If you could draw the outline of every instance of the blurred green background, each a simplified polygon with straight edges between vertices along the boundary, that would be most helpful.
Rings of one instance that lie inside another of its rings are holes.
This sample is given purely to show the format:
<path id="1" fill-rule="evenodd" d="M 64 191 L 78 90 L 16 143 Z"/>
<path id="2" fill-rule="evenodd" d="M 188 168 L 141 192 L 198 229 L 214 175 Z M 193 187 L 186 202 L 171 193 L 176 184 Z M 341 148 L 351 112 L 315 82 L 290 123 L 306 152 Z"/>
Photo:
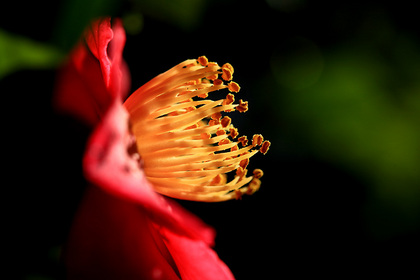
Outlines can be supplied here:
<path id="1" fill-rule="evenodd" d="M 52 2 L 10 3 L 10 9 L 3 9 L 0 19 L 0 84 L 4 107 L 3 125 L 7 134 L 5 141 L 15 152 L 7 169 L 15 183 L 8 188 L 14 193 L 6 211 L 8 237 L 3 242 L 11 247 L 6 254 L 16 279 L 60 279 L 65 273 L 58 256 L 85 184 L 81 172 L 80 162 L 89 130 L 81 124 L 54 111 L 51 104 L 56 71 L 89 21 L 97 16 L 110 15 L 122 18 L 128 35 L 124 56 L 131 70 L 133 90 L 184 59 L 205 55 L 211 60 L 221 63 L 230 62 L 235 68 L 235 79 L 242 87 L 240 98 L 250 101 L 250 111 L 244 115 L 233 115 L 233 121 L 242 134 L 261 133 L 273 143 L 270 152 L 251 161 L 251 167 L 265 170 L 262 188 L 257 194 L 242 200 L 216 204 L 180 202 L 218 230 L 216 250 L 238 279 L 264 279 L 274 275 L 278 278 L 292 272 L 296 275 L 345 275 L 368 270 L 373 273 L 406 272 L 418 267 L 420 243 L 420 31 L 414 2 L 387 3 L 369 1 L 241 0 L 96 0 L 92 1 L 69 0 Z M 34 164 L 43 160 L 45 165 Z"/>

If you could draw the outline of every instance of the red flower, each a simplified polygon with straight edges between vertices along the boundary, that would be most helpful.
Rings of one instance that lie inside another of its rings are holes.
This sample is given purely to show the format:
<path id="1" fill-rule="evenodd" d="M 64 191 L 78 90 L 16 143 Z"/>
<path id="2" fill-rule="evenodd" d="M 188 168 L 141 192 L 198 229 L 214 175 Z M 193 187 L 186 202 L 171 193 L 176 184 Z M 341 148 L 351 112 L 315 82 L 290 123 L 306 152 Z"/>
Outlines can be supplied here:
<path id="1" fill-rule="evenodd" d="M 122 24 L 119 20 L 115 21 L 113 30 L 111 29 L 110 18 L 93 22 L 89 29 L 86 30 L 84 35 L 85 40 L 78 43 L 70 55 L 70 58 L 66 66 L 62 70 L 59 78 L 56 98 L 55 103 L 58 108 L 65 112 L 71 113 L 80 119 L 93 126 L 99 122 L 107 110 L 113 99 L 120 98 L 124 98 L 128 93 L 130 85 L 130 77 L 128 69 L 122 57 L 123 50 L 125 42 L 125 34 Z"/>
<path id="2" fill-rule="evenodd" d="M 79 43 L 71 54 L 58 82 L 56 103 L 59 108 L 75 115 L 95 127 L 86 149 L 83 163 L 86 177 L 92 184 L 88 190 L 76 216 L 65 252 L 65 261 L 70 279 L 233 279 L 231 272 L 212 249 L 215 232 L 196 217 L 162 194 L 178 198 L 207 201 L 220 201 L 255 192 L 260 185 L 261 170 L 254 171 L 254 176 L 246 177 L 246 167 L 251 156 L 257 152 L 254 148 L 261 145 L 260 151 L 264 153 L 268 150 L 269 142 L 263 140 L 261 135 L 254 135 L 252 145 L 247 146 L 246 136 L 239 138 L 244 148 L 238 148 L 237 143 L 231 142 L 227 137 L 236 138 L 238 133 L 227 117 L 221 118 L 220 111 L 246 111 L 247 103 L 242 101 L 237 105 L 233 105 L 233 95 L 229 94 L 226 99 L 194 101 L 190 98 L 197 95 L 204 98 L 207 93 L 224 88 L 237 92 L 240 88 L 235 82 L 226 85 L 218 78 L 219 72 L 224 80 L 230 80 L 234 69 L 228 64 L 221 67 L 214 63 L 209 63 L 205 57 L 184 62 L 154 79 L 139 89 L 123 104 L 123 100 L 129 89 L 129 74 L 121 55 L 125 42 L 125 34 L 120 21 L 116 20 L 111 28 L 110 18 L 95 21 L 85 33 L 84 41 Z M 232 182 L 226 183 L 226 172 L 237 170 Z M 203 119 L 210 116 L 207 125 Z"/>

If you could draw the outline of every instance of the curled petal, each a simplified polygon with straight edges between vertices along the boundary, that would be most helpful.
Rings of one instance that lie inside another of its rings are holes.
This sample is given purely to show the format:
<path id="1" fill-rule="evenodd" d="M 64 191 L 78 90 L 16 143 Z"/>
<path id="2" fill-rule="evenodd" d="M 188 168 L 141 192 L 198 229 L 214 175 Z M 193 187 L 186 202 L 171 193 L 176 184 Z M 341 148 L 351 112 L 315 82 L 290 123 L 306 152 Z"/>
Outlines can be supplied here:
<path id="1" fill-rule="evenodd" d="M 103 120 L 94 132 L 88 144 L 84 159 L 84 168 L 87 178 L 97 186 L 109 193 L 130 202 L 138 205 L 148 213 L 155 223 L 167 228 L 176 233 L 194 239 L 202 240 L 205 244 L 213 246 L 215 231 L 206 225 L 199 219 L 181 207 L 173 201 L 156 193 L 146 178 L 144 173 L 139 166 L 139 160 L 128 152 L 132 143 L 132 137 L 129 132 L 129 126 L 128 113 L 122 105 L 116 101 L 111 106 L 108 112 Z"/>
<path id="2" fill-rule="evenodd" d="M 92 23 L 89 29 L 85 31 L 85 40 L 90 51 L 99 62 L 104 82 L 109 93 L 114 97 L 118 96 L 123 97 L 127 95 L 129 88 L 129 72 L 124 60 L 122 58 L 122 54 L 126 39 L 125 32 L 121 20 L 117 19 L 113 22 L 113 26 L 111 29 L 111 22 L 110 18 L 102 18 Z"/>
<path id="3" fill-rule="evenodd" d="M 110 18 L 103 18 L 94 22 L 85 32 L 83 41 L 79 42 L 69 56 L 68 60 L 59 73 L 58 80 L 56 87 L 55 104 L 57 108 L 65 112 L 72 114 L 91 125 L 97 124 L 111 103 L 113 99 L 118 98 L 120 99 L 128 93 L 130 81 L 130 77 L 128 69 L 122 57 L 122 53 L 125 42 L 125 33 L 120 20 L 116 20 L 112 29 Z"/>

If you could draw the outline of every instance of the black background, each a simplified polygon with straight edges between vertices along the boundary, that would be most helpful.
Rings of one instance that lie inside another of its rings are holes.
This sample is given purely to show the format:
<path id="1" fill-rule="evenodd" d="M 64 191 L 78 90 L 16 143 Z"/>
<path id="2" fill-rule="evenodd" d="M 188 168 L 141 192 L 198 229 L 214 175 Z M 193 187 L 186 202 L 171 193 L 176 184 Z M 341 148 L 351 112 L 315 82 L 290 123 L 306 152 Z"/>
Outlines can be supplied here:
<path id="1" fill-rule="evenodd" d="M 270 70 L 270 60 L 273 53 L 283 42 L 296 35 L 310 39 L 326 52 L 336 46 L 356 41 L 369 41 L 371 35 L 359 28 L 379 12 L 387 14 L 395 30 L 407 33 L 415 39 L 419 36 L 416 9 L 403 2 L 385 4 L 362 1 L 291 1 L 277 9 L 264 1 L 248 1 L 232 0 L 208 2 L 193 26 L 182 26 L 152 12 L 143 14 L 143 27 L 137 34 L 128 34 L 124 56 L 130 68 L 133 91 L 153 77 L 185 59 L 204 55 L 220 64 L 230 62 L 235 68 L 235 79 L 242 87 L 242 98 L 250 101 L 250 111 L 244 115 L 233 115 L 233 121 L 242 134 L 262 133 L 274 146 L 266 156 L 258 155 L 251 160 L 251 168 L 261 168 L 265 172 L 261 190 L 251 197 L 246 197 L 242 200 L 211 204 L 192 202 L 179 202 L 217 230 L 216 251 L 232 270 L 237 279 L 289 279 L 304 275 L 340 278 L 347 275 L 406 273 L 418 267 L 418 253 L 420 248 L 418 223 L 404 230 L 376 235 L 370 231 L 365 209 L 369 196 L 369 181 L 354 173 L 352 169 L 335 162 L 323 159 L 307 148 L 304 137 L 296 139 L 288 134 L 289 123 L 270 106 L 270 84 L 258 88 Z M 64 241 L 85 185 L 81 167 L 81 159 L 90 128 L 53 110 L 51 102 L 54 88 L 55 69 L 23 69 L 0 80 L 2 99 L 3 151 L 5 162 L 3 190 L 5 231 L 6 235 L 2 242 L 8 250 L 2 250 L 16 279 L 62 279 L 64 269 L 58 260 L 60 248 Z M 23 35 L 68 51 L 80 30 L 77 25 L 84 26 L 83 20 L 95 15 L 108 14 L 120 17 L 142 10 L 137 1 L 122 1 L 117 4 L 111 1 L 111 5 L 87 12 L 85 17 L 76 22 L 73 32 L 63 37 L 65 17 L 61 17 L 64 3 L 58 2 L 44 6 L 34 2 L 28 3 L 23 7 L 13 3 L 9 14 L 0 19 L 1 27 L 10 32 Z"/>

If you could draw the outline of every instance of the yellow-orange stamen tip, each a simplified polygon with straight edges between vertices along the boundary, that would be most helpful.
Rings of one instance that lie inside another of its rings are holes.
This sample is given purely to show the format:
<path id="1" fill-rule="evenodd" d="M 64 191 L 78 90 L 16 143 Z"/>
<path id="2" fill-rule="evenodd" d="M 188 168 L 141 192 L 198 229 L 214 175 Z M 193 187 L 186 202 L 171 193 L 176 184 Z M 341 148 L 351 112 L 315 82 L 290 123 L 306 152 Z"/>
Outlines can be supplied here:
<path id="1" fill-rule="evenodd" d="M 224 84 L 222 83 L 224 82 L 220 79 L 215 79 L 213 82 L 214 85 L 217 86 Z"/>
<path id="2" fill-rule="evenodd" d="M 229 105 L 233 103 L 235 99 L 233 94 L 229 93 L 226 97 L 226 98 L 223 103 L 223 105 Z"/>
<path id="3" fill-rule="evenodd" d="M 262 144 L 263 140 L 263 136 L 260 134 L 255 134 L 253 137 L 252 144 L 255 148 L 255 146 L 260 146 Z"/>
<path id="4" fill-rule="evenodd" d="M 219 147 L 221 145 L 225 145 L 230 143 L 232 142 L 228 139 L 224 139 L 222 140 L 218 143 Z"/>
<path id="5" fill-rule="evenodd" d="M 223 128 L 227 128 L 231 123 L 231 118 L 227 116 L 225 116 L 225 118 L 224 116 L 222 120 L 221 118 L 221 124 Z"/>
<path id="6" fill-rule="evenodd" d="M 234 73 L 234 69 L 232 65 L 229 63 L 225 63 L 222 67 L 222 69 L 228 69 L 232 74 Z"/>
<path id="7" fill-rule="evenodd" d="M 257 178 L 254 178 L 250 183 L 247 191 L 246 194 L 251 195 L 255 193 L 257 191 L 258 191 L 261 185 L 261 181 Z"/>
<path id="8" fill-rule="evenodd" d="M 225 174 L 219 174 L 215 176 L 211 182 L 211 185 L 221 185 L 226 183 L 226 176 L 222 176 Z"/>
<path id="9" fill-rule="evenodd" d="M 233 74 L 230 70 L 226 68 L 222 68 L 222 79 L 226 81 L 228 81 L 232 80 L 233 76 Z"/>
<path id="10" fill-rule="evenodd" d="M 254 177 L 254 178 L 259 179 L 263 176 L 264 173 L 263 172 L 261 169 L 256 169 L 253 171 Z"/>
<path id="11" fill-rule="evenodd" d="M 213 81 L 218 79 L 218 74 L 212 74 L 214 75 L 210 75 L 206 77 L 208 80 L 212 80 Z"/>
<path id="12" fill-rule="evenodd" d="M 248 142 L 247 136 L 242 136 L 238 138 L 238 142 L 240 142 L 244 147 L 247 146 Z"/>
<path id="13" fill-rule="evenodd" d="M 218 63 L 216 62 L 208 62 L 207 66 L 209 67 L 218 66 Z"/>
<path id="14" fill-rule="evenodd" d="M 213 113 L 215 114 L 211 115 L 211 119 L 216 120 L 220 120 L 222 116 L 220 112 L 216 112 L 218 113 Z"/>
<path id="15" fill-rule="evenodd" d="M 220 120 L 217 120 L 211 119 L 208 124 L 210 126 L 212 126 L 220 124 Z"/>
<path id="16" fill-rule="evenodd" d="M 209 133 L 202 133 L 201 135 L 201 139 L 205 140 L 206 139 L 210 139 L 211 138 L 211 134 Z"/>
<path id="17" fill-rule="evenodd" d="M 235 139 L 239 134 L 238 129 L 237 129 L 233 127 L 234 128 L 230 128 L 229 130 L 230 134 L 229 134 L 232 139 Z"/>
<path id="18" fill-rule="evenodd" d="M 237 171 L 236 169 L 236 174 L 237 176 L 242 178 L 242 177 L 246 176 L 247 170 L 247 169 L 240 167 L 238 167 Z"/>
<path id="19" fill-rule="evenodd" d="M 249 161 L 248 157 L 247 159 L 242 159 L 244 160 L 240 161 L 239 165 L 244 169 L 248 166 L 249 162 Z"/>
<path id="20" fill-rule="evenodd" d="M 242 98 L 239 102 L 239 104 L 236 108 L 236 110 L 242 113 L 246 112 L 247 110 L 248 112 L 248 101 L 243 101 Z"/>
<path id="21" fill-rule="evenodd" d="M 208 64 L 208 60 L 206 56 L 201 56 L 196 60 L 203 66 L 207 66 Z"/>
<path id="22" fill-rule="evenodd" d="M 205 93 L 197 95 L 198 97 L 203 98 L 203 99 L 208 97 L 208 93 Z"/>
<path id="23" fill-rule="evenodd" d="M 265 155 L 268 151 L 271 144 L 269 141 L 264 141 L 262 144 L 261 149 L 260 147 L 260 152 Z"/>
<path id="24" fill-rule="evenodd" d="M 235 199 L 237 200 L 241 200 L 242 198 L 242 194 L 241 190 L 237 189 L 234 191 L 235 195 Z"/>
<path id="25" fill-rule="evenodd" d="M 228 85 L 228 87 L 229 91 L 234 92 L 236 93 L 240 91 L 240 87 L 239 84 L 238 84 L 235 82 L 230 82 Z"/>
<path id="26" fill-rule="evenodd" d="M 194 129 L 199 127 L 199 124 L 194 124 L 185 128 L 186 130 L 190 129 Z"/>

